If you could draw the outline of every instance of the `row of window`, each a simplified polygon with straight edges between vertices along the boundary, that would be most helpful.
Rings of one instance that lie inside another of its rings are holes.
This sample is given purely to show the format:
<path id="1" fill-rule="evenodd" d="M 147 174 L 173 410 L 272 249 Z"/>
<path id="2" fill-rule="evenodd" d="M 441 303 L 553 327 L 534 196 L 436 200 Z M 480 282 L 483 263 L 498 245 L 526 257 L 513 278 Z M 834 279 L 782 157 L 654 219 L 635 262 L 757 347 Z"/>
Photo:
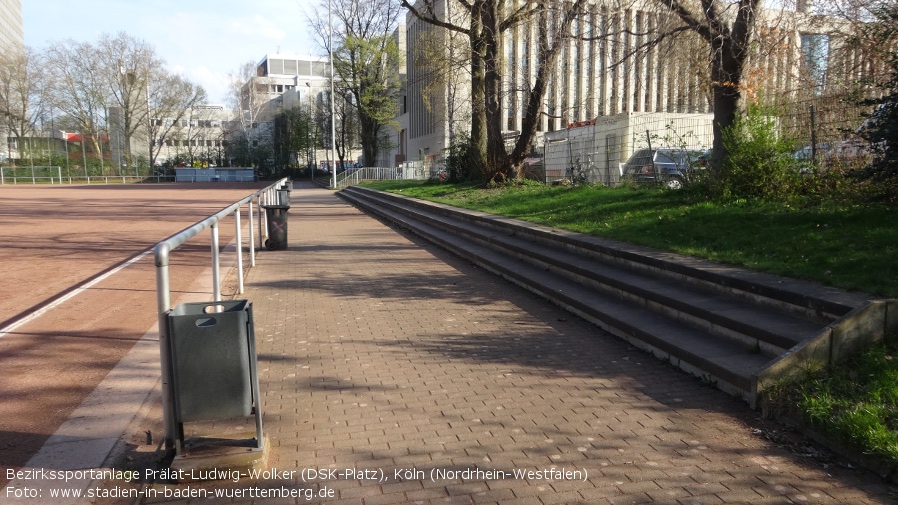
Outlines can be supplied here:
<path id="1" fill-rule="evenodd" d="M 165 146 L 172 147 L 224 147 L 228 145 L 227 140 L 194 140 L 167 139 L 158 141 L 157 143 L 160 147 L 164 144 Z"/>
<path id="2" fill-rule="evenodd" d="M 189 120 L 183 119 L 178 121 L 169 119 L 157 119 L 153 120 L 153 125 L 158 127 L 176 125 L 181 127 L 185 127 L 216 128 L 221 128 L 223 124 L 227 126 L 228 121 L 212 120 Z"/>

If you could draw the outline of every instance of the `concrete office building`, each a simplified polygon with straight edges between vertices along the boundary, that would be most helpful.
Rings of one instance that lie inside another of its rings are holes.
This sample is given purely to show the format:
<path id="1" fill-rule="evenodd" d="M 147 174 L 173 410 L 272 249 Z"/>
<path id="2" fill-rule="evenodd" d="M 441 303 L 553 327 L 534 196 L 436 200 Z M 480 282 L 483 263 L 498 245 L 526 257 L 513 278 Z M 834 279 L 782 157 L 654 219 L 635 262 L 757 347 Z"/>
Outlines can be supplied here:
<path id="1" fill-rule="evenodd" d="M 328 105 L 327 97 L 330 93 L 330 69 L 329 60 L 325 57 L 307 56 L 284 53 L 266 55 L 256 66 L 256 74 L 242 89 L 243 109 L 248 121 L 254 121 L 260 136 L 273 135 L 273 119 L 283 111 L 299 106 L 310 107 L 315 111 L 323 111 Z M 318 166 L 333 164 L 330 146 L 326 145 L 315 150 L 314 156 Z M 347 161 L 355 161 L 356 152 L 352 152 Z M 318 137 L 330 139 L 329 131 Z"/>
<path id="2" fill-rule="evenodd" d="M 22 15 L 21 0 L 0 0 L 0 52 L 8 53 L 13 50 L 20 50 L 24 49 L 24 35 Z M 0 162 L 4 162 L 10 158 L 11 150 L 5 125 L 0 124 L 0 138 L 4 139 L 0 148 Z"/>
<path id="3" fill-rule="evenodd" d="M 311 107 L 317 117 L 330 118 L 328 97 L 330 93 L 330 64 L 327 57 L 304 56 L 284 53 L 266 55 L 257 65 L 256 74 L 243 88 L 243 110 L 248 111 L 256 109 L 252 114 L 263 129 L 262 123 L 270 124 L 279 113 L 297 106 Z M 407 111 L 404 86 L 399 97 L 397 127 L 385 126 L 383 133 L 391 147 L 382 149 L 378 159 L 368 163 L 379 166 L 395 166 L 406 159 Z M 315 157 L 319 166 L 330 163 L 331 157 L 330 146 L 328 142 L 316 150 Z M 406 53 L 405 37 L 407 33 L 403 24 L 393 32 L 401 55 Z M 361 149 L 352 149 L 347 155 L 347 162 L 360 161 Z M 403 62 L 396 78 L 405 82 L 405 63 Z M 329 130 L 318 138 L 330 139 Z M 318 126 L 330 128 L 326 120 Z"/>
<path id="4" fill-rule="evenodd" d="M 21 0 L 0 0 L 0 47 L 4 50 L 8 50 L 12 48 L 19 49 L 25 48 L 22 14 Z"/>

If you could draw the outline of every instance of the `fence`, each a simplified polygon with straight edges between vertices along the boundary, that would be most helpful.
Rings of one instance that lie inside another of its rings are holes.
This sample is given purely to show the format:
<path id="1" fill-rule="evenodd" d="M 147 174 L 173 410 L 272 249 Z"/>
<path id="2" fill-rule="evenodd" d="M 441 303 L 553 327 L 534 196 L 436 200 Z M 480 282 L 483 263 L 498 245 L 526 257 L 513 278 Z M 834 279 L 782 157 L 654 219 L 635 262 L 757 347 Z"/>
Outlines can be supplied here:
<path id="1" fill-rule="evenodd" d="M 287 184 L 285 178 L 233 204 L 228 207 L 157 244 L 154 249 L 156 272 L 157 304 L 162 379 L 164 431 L 166 448 L 171 449 L 174 444 L 175 424 L 171 400 L 168 389 L 171 383 L 171 373 L 169 333 L 166 314 L 171 307 L 169 264 L 170 253 L 206 229 L 211 229 L 211 245 L 213 301 L 221 301 L 218 222 L 231 214 L 235 215 L 236 268 L 238 285 L 237 292 L 243 294 L 243 263 L 241 206 L 247 203 L 249 239 L 249 254 L 251 266 L 255 266 L 255 250 L 253 210 L 253 202 L 255 198 L 259 220 L 259 249 L 263 243 L 263 230 L 267 231 L 267 223 L 262 205 L 278 204 L 277 188 Z"/>
<path id="2" fill-rule="evenodd" d="M 102 184 L 117 183 L 136 183 L 174 181 L 174 176 L 152 175 L 86 175 L 67 168 L 57 166 L 7 167 L 0 166 L 0 185 L 37 184 L 79 184 L 84 183 L 89 184 L 98 183 Z"/>
<path id="3" fill-rule="evenodd" d="M 708 150 L 713 142 L 712 123 L 712 114 L 628 113 L 598 118 L 561 130 L 544 134 L 542 174 L 529 168 L 528 172 L 542 175 L 542 180 L 548 183 L 564 180 L 593 182 L 613 186 L 619 183 L 622 175 L 621 166 L 636 151 L 647 148 L 670 147 L 694 150 Z"/>
<path id="4" fill-rule="evenodd" d="M 254 168 L 234 168 L 229 167 L 225 168 L 175 168 L 175 182 L 253 182 L 257 179 Z"/>
<path id="5" fill-rule="evenodd" d="M 561 180 L 580 180 L 613 186 L 620 182 L 622 166 L 632 154 L 641 149 L 666 147 L 697 151 L 709 150 L 713 142 L 712 114 L 631 113 L 597 118 L 565 129 L 545 133 L 542 146 L 537 146 L 537 155 L 525 167 L 526 176 L 549 183 Z M 873 159 L 874 149 L 861 136 L 872 108 L 830 98 L 815 98 L 781 104 L 768 115 L 776 123 L 779 136 L 794 145 L 796 159 L 817 162 L 817 166 L 838 166 L 848 169 L 864 168 Z"/>
<path id="6" fill-rule="evenodd" d="M 847 169 L 863 168 L 873 159 L 873 150 L 869 142 L 863 139 L 861 135 L 867 124 L 867 116 L 871 111 L 871 107 L 855 105 L 847 101 L 814 99 L 785 104 L 779 114 L 780 130 L 784 138 L 793 140 L 796 150 L 795 157 L 831 166 L 836 163 Z"/>
<path id="7" fill-rule="evenodd" d="M 402 171 L 396 168 L 382 167 L 363 167 L 359 168 L 349 168 L 342 173 L 337 175 L 336 180 L 336 188 L 340 189 L 349 186 L 356 185 L 363 181 L 392 180 L 403 179 L 402 175 Z"/>

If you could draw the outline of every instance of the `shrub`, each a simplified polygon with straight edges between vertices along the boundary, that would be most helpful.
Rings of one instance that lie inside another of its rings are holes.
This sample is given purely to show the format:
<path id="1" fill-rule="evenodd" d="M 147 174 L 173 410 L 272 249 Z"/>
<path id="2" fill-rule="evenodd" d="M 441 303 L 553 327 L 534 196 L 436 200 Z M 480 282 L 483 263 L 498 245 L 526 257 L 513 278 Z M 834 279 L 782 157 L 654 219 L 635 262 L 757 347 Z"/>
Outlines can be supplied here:
<path id="1" fill-rule="evenodd" d="M 752 105 L 747 112 L 737 118 L 733 125 L 723 132 L 723 139 L 728 155 L 722 165 L 713 168 L 713 175 L 708 182 L 713 194 L 722 199 L 737 199 L 742 198 L 772 200 L 783 199 L 794 195 L 799 192 L 802 176 L 799 164 L 793 155 L 793 143 L 779 135 L 779 122 L 773 111 Z"/>
<path id="2" fill-rule="evenodd" d="M 453 143 L 443 150 L 443 163 L 445 167 L 448 181 L 451 182 L 464 182 L 473 180 L 476 174 L 472 174 L 470 159 L 470 138 L 468 133 L 462 131 L 455 134 Z"/>

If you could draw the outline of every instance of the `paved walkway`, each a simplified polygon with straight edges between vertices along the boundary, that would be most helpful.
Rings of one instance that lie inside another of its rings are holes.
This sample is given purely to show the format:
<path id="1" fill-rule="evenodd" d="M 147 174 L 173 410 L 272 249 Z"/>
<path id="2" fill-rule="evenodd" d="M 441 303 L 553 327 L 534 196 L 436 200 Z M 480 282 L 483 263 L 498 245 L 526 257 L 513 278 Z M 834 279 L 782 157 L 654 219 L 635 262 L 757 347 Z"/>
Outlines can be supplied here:
<path id="1" fill-rule="evenodd" d="M 260 253 L 248 276 L 246 297 L 253 301 L 265 426 L 277 475 L 189 486 L 200 498 L 187 500 L 172 494 L 188 486 L 152 485 L 148 502 L 209 503 L 216 489 L 239 495 L 214 501 L 228 503 L 306 503 L 306 496 L 277 500 L 258 496 L 288 488 L 318 494 L 311 502 L 339 504 L 438 504 L 499 503 L 505 505 L 636 503 L 890 503 L 889 486 L 871 474 L 793 453 L 814 451 L 769 442 L 776 426 L 762 421 L 742 402 L 711 388 L 542 300 L 439 249 L 370 218 L 326 190 L 297 183 L 289 218 L 289 250 Z"/>

